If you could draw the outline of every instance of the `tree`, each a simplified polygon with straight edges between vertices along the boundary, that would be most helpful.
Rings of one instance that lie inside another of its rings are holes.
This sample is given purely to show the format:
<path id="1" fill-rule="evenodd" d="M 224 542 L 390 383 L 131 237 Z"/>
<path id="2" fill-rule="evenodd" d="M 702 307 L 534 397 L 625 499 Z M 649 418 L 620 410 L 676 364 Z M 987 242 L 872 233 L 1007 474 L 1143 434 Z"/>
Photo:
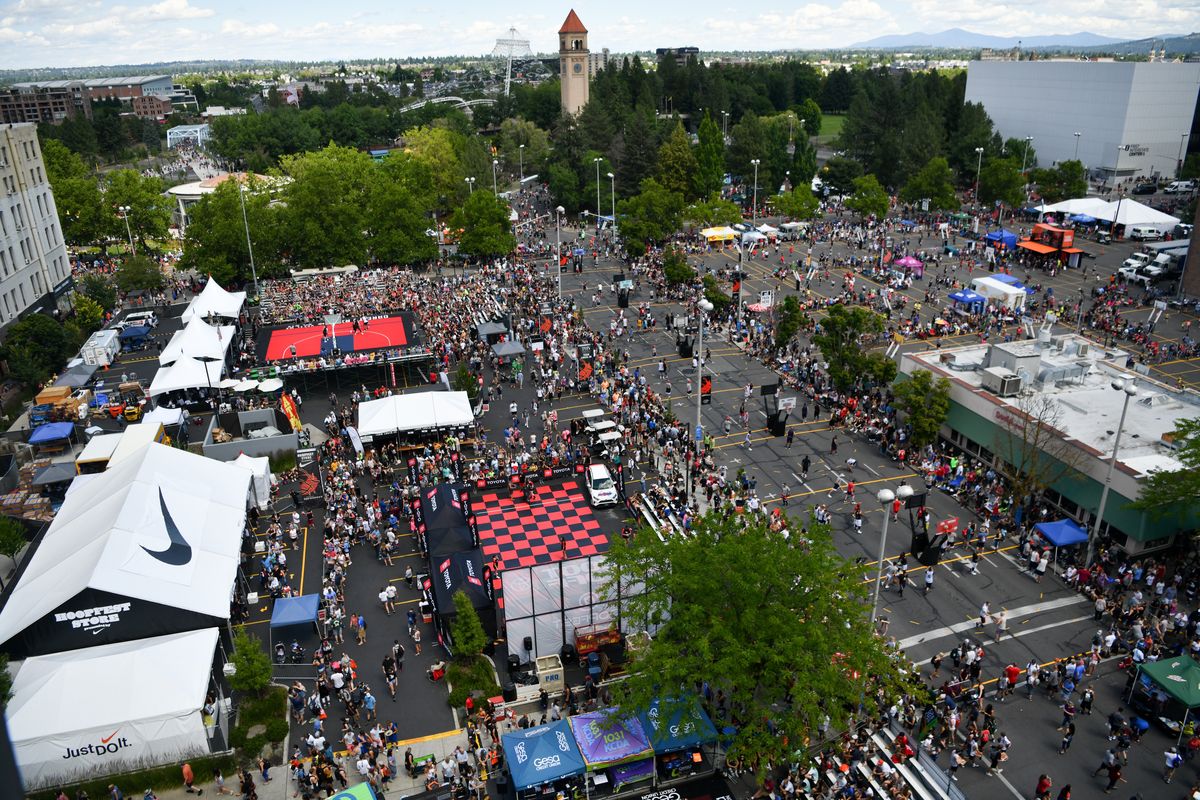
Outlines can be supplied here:
<path id="1" fill-rule="evenodd" d="M 833 547 L 828 526 L 810 522 L 807 537 L 799 542 L 795 529 L 790 539 L 770 530 L 764 516 L 709 513 L 696 519 L 690 536 L 660 538 L 643 529 L 627 545 L 610 550 L 608 579 L 600 594 L 615 603 L 619 591 L 626 625 L 656 628 L 653 638 L 632 652 L 627 678 L 609 687 L 621 714 L 631 714 L 659 699 L 661 713 L 669 720 L 685 705 L 702 701 L 679 688 L 704 684 L 728 698 L 726 707 L 709 709 L 715 721 L 727 713 L 739 720 L 729 753 L 759 756 L 762 771 L 771 763 L 784 763 L 804 742 L 817 741 L 819 728 L 843 729 L 861 702 L 869 715 L 901 694 L 901 672 L 882 638 L 875 635 L 864 609 L 869 603 L 865 568 L 843 558 Z"/>
<path id="2" fill-rule="evenodd" d="M 666 189 L 687 199 L 698 196 L 698 187 L 695 180 L 698 169 L 698 161 L 681 123 L 677 122 L 659 149 L 656 178 Z"/>
<path id="3" fill-rule="evenodd" d="M 230 659 L 236 669 L 235 673 L 229 677 L 230 686 L 235 690 L 256 697 L 262 697 L 273 678 L 273 669 L 271 660 L 258 638 L 246 632 L 245 628 L 238 628 L 234 634 L 233 643 L 233 652 Z"/>
<path id="4" fill-rule="evenodd" d="M 548 183 L 551 194 L 560 205 L 569 213 L 577 212 L 582 205 L 578 176 L 574 170 L 562 163 L 553 163 L 548 170 Z"/>
<path id="5" fill-rule="evenodd" d="M 1075 160 L 1061 162 L 1050 168 L 1030 170 L 1029 182 L 1035 184 L 1044 203 L 1056 203 L 1064 200 L 1086 196 L 1087 190 L 1086 172 L 1082 162 Z"/>
<path id="6" fill-rule="evenodd" d="M 810 324 L 811 320 L 800 304 L 799 300 L 794 296 L 790 295 L 784 298 L 779 310 L 779 318 L 775 326 L 775 336 L 776 346 L 781 348 L 787 345 L 798 332 Z"/>
<path id="7" fill-rule="evenodd" d="M 78 345 L 64 326 L 45 314 L 35 313 L 11 325 L 4 343 L 0 350 L 0 356 L 7 362 L 9 370 L 17 379 L 31 386 L 41 383 L 54 373 L 71 357 Z"/>
<path id="8" fill-rule="evenodd" d="M 688 206 L 684 213 L 684 218 L 703 227 L 730 225 L 742 221 L 741 209 L 732 201 L 721 198 L 717 193 L 713 193 L 707 200 L 699 201 Z"/>
<path id="9" fill-rule="evenodd" d="M 79 293 L 75 300 L 75 307 L 76 321 L 81 331 L 86 335 L 98 329 L 103 322 L 105 310 L 96 301 L 85 295 Z"/>
<path id="10" fill-rule="evenodd" d="M 523 119 L 511 118 L 501 122 L 499 139 L 500 149 L 500 157 L 505 167 L 510 173 L 527 176 L 542 173 L 550 154 L 550 142 L 548 133 L 532 122 Z"/>
<path id="11" fill-rule="evenodd" d="M 480 618 L 469 597 L 460 589 L 452 596 L 455 610 L 455 618 L 451 624 L 451 634 L 456 657 L 470 662 L 479 657 L 490 642 L 482 625 Z"/>
<path id="12" fill-rule="evenodd" d="M 713 304 L 714 308 L 714 313 L 719 316 L 732 304 L 732 298 L 722 290 L 715 276 L 707 272 L 702 279 L 704 296 L 707 301 Z"/>
<path id="13" fill-rule="evenodd" d="M 861 165 L 857 162 L 849 158 L 835 156 L 827 161 L 820 171 L 819 176 L 824 186 L 831 195 L 843 195 L 848 194 L 854 189 L 854 180 L 864 174 Z"/>
<path id="14" fill-rule="evenodd" d="M 1077 473 L 1082 451 L 1069 441 L 1061 428 L 1063 421 L 1063 411 L 1053 396 L 1037 392 L 1019 398 L 1015 404 L 996 413 L 998 422 L 993 449 L 1009 479 L 1012 494 L 1018 504 L 1024 504 L 1032 497 L 1059 481 Z"/>
<path id="15" fill-rule="evenodd" d="M 820 203 L 811 191 L 807 184 L 803 184 L 797 188 L 776 196 L 775 201 L 775 209 L 780 213 L 793 220 L 808 220 L 816 218 L 819 214 Z"/>
<path id="16" fill-rule="evenodd" d="M 479 393 L 479 381 L 471 372 L 467 361 L 461 360 L 457 369 L 450 380 L 454 391 L 459 391 L 466 392 L 469 398 L 472 402 L 476 399 Z"/>
<path id="17" fill-rule="evenodd" d="M 697 273 L 688 263 L 685 255 L 679 248 L 671 247 L 663 255 L 663 271 L 666 282 L 672 286 L 676 286 L 693 282 Z"/>
<path id="18" fill-rule="evenodd" d="M 12 560 L 15 565 L 17 556 L 29 543 L 26 537 L 24 526 L 9 516 L 0 516 L 0 554 Z M 0 691 L 0 706 L 4 701 L 4 694 Z M 4 585 L 0 581 L 0 589 Z"/>
<path id="19" fill-rule="evenodd" d="M 914 448 L 921 448 L 936 442 L 941 428 L 948 416 L 950 407 L 950 382 L 944 377 L 934 378 L 928 370 L 917 370 L 906 380 L 896 383 L 893 388 L 897 408 L 905 413 L 910 432 L 909 440 Z"/>
<path id="20" fill-rule="evenodd" d="M 161 179 L 147 176 L 136 170 L 128 169 L 119 169 L 106 174 L 103 192 L 104 202 L 108 207 L 108 212 L 115 219 L 119 208 L 128 207 L 127 222 L 135 241 L 145 248 L 148 239 L 161 240 L 167 238 L 174 206 L 173 201 L 164 195 L 165 187 Z M 116 222 L 120 230 L 125 230 L 124 222 Z"/>
<path id="21" fill-rule="evenodd" d="M 1184 516 L 1192 513 L 1200 496 L 1200 419 L 1178 421 L 1174 430 L 1175 459 L 1182 463 L 1182 468 L 1175 470 L 1154 470 L 1143 483 L 1139 498 L 1130 505 L 1134 509 L 1151 512 L 1153 516 L 1160 517 L 1169 513 Z"/>
<path id="22" fill-rule="evenodd" d="M 516 246 L 516 241 L 511 231 L 510 212 L 508 206 L 488 191 L 480 191 L 470 194 L 463 206 L 451 217 L 451 226 L 462 230 L 459 242 L 459 251 L 467 255 L 482 257 L 500 256 L 510 253 Z"/>
<path id="23" fill-rule="evenodd" d="M 808 136 L 813 137 L 819 136 L 821 131 L 823 119 L 822 109 L 815 99 L 810 97 L 805 99 L 796 110 L 797 116 L 804 121 L 804 129 Z"/>
<path id="24" fill-rule="evenodd" d="M 699 197 L 708 197 L 720 190 L 723 184 L 725 171 L 725 144 L 720 129 L 707 110 L 698 129 L 698 145 L 696 151 L 696 172 L 694 176 L 694 187 Z"/>
<path id="25" fill-rule="evenodd" d="M 105 311 L 112 311 L 116 306 L 117 299 L 116 292 L 109 280 L 97 274 L 91 273 L 84 275 L 77 284 L 77 294 L 88 297 L 94 301 Z"/>
<path id="26" fill-rule="evenodd" d="M 103 241 L 119 234 L 124 237 L 124 225 L 107 205 L 97 180 L 92 177 L 70 177 L 51 182 L 55 205 L 58 211 L 65 241 L 74 246 L 84 246 Z"/>
<path id="27" fill-rule="evenodd" d="M 866 175 L 854 180 L 854 194 L 845 202 L 846 207 L 856 212 L 864 218 L 873 217 L 878 220 L 885 217 L 890 206 L 889 196 L 874 175 Z"/>
<path id="28" fill-rule="evenodd" d="M 1018 207 L 1024 201 L 1024 177 L 1020 170 L 1019 160 L 1010 157 L 986 159 L 980 174 L 978 198 L 982 204 L 991 204 L 998 201 L 1010 207 Z"/>
<path id="29" fill-rule="evenodd" d="M 930 210 L 945 211 L 958 210 L 959 202 L 954 190 L 953 174 L 945 157 L 938 156 L 926 163 L 905 185 L 900 194 L 901 199 L 908 203 L 918 204 L 928 198 Z"/>
<path id="30" fill-rule="evenodd" d="M 286 157 L 282 161 L 283 169 L 293 179 L 284 192 L 286 204 L 282 214 L 283 241 L 287 242 L 294 262 L 306 268 L 363 263 L 366 255 L 366 240 L 362 233 L 367 227 L 365 211 L 372 181 L 377 175 L 374 164 L 367 153 L 331 144 L 322 150 Z"/>
<path id="31" fill-rule="evenodd" d="M 1200 152 L 1191 152 L 1186 155 L 1179 175 L 1179 179 L 1184 180 L 1192 180 L 1200 178 Z"/>
<path id="32" fill-rule="evenodd" d="M 258 274 L 267 275 L 279 256 L 279 230 L 282 211 L 271 206 L 271 197 L 268 188 L 252 176 L 245 185 L 244 196 L 239 196 L 243 185 L 234 179 L 221 182 L 212 193 L 203 196 L 189 211 L 190 224 L 186 228 L 183 245 L 182 267 L 211 277 L 222 285 L 243 285 L 251 280 L 250 251 L 247 245 L 247 226 L 250 232 Z M 245 217 L 242 212 L 244 202 Z"/>
<path id="33" fill-rule="evenodd" d="M 812 337 L 812 342 L 817 345 L 829 366 L 829 376 L 839 391 L 849 391 L 862 379 L 871 379 L 880 384 L 890 383 L 894 378 L 896 369 L 895 362 L 879 353 L 866 352 L 864 338 L 878 335 L 883 332 L 885 320 L 883 316 L 863 306 L 848 306 L 840 303 L 829 307 L 827 315 L 819 324 L 818 330 Z"/>
<path id="34" fill-rule="evenodd" d="M 437 239 L 426 234 L 430 226 L 430 220 L 420 202 L 420 197 L 412 192 L 403 182 L 380 177 L 372 183 L 368 191 L 366 220 L 368 244 L 374 259 L 385 264 L 411 264 L 434 259 L 438 253 Z"/>
<path id="35" fill-rule="evenodd" d="M 632 257 L 642 256 L 648 244 L 662 241 L 670 237 L 679 227 L 685 202 L 681 196 L 668 190 L 654 179 L 647 179 L 642 182 L 640 194 L 620 202 L 618 206 L 619 228 L 628 254 Z"/>
<path id="36" fill-rule="evenodd" d="M 164 284 L 164 278 L 161 268 L 158 263 L 144 256 L 139 255 L 126 258 L 115 272 L 115 278 L 118 288 L 125 293 L 140 290 L 156 291 L 162 288 Z"/>

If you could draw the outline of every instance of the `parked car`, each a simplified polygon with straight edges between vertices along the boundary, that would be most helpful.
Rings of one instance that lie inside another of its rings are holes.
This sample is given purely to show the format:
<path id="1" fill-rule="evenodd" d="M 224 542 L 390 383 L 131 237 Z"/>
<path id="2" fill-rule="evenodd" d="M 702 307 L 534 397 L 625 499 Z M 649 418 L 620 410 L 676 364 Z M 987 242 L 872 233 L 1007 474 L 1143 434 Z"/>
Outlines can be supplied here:
<path id="1" fill-rule="evenodd" d="M 587 476 L 589 501 L 593 507 L 609 506 L 618 504 L 618 493 L 615 483 L 607 466 L 602 463 L 593 463 L 588 468 Z"/>
<path id="2" fill-rule="evenodd" d="M 1154 241 L 1162 238 L 1162 234 L 1158 229 L 1151 226 L 1132 226 L 1129 230 L 1129 237 L 1131 240 L 1144 241 Z"/>
<path id="3" fill-rule="evenodd" d="M 1158 190 L 1158 185 L 1154 182 L 1142 182 L 1135 185 L 1132 191 L 1132 194 L 1137 195 L 1150 195 L 1155 194 Z"/>
<path id="4" fill-rule="evenodd" d="M 1138 268 L 1131 268 L 1123 267 L 1118 270 L 1118 274 L 1120 278 L 1128 283 L 1137 283 L 1148 289 L 1156 279 L 1162 276 L 1163 272 L 1160 268 L 1153 266 L 1146 266 Z"/>

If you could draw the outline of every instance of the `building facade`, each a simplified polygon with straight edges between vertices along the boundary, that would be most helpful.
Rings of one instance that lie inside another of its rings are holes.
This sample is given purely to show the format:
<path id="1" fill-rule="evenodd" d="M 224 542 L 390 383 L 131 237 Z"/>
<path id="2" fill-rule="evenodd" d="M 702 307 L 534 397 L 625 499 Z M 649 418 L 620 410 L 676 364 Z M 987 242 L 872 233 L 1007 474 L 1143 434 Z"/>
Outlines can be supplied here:
<path id="1" fill-rule="evenodd" d="M 1200 63 L 1041 61 L 974 61 L 969 64 L 965 100 L 982 104 L 1004 139 L 1031 137 L 1040 167 L 1077 158 L 1090 170 L 1118 180 L 1147 176 L 1174 177 L 1186 147 L 1200 95 Z"/>
<path id="2" fill-rule="evenodd" d="M 35 123 L 0 124 L 0 327 L 4 327 L 25 314 L 40 310 L 48 313 L 67 310 L 71 285 L 71 269 L 54 198 L 46 174 Z"/>
<path id="3" fill-rule="evenodd" d="M 564 113 L 575 115 L 588 103 L 590 83 L 589 72 L 589 54 L 587 38 L 588 32 L 572 8 L 559 31 L 560 48 L 559 55 L 561 105 Z"/>
<path id="4" fill-rule="evenodd" d="M 90 98 L 81 86 L 31 87 L 9 87 L 0 91 L 0 123 L 15 123 L 38 122 L 59 123 L 65 119 L 77 116 L 92 117 Z"/>
<path id="5" fill-rule="evenodd" d="M 699 48 L 694 46 L 685 46 L 683 47 L 657 48 L 656 53 L 657 61 L 661 63 L 665 58 L 672 58 L 679 67 L 685 67 L 689 59 L 694 59 L 699 61 L 700 55 Z"/>
<path id="6" fill-rule="evenodd" d="M 34 122 L 57 122 L 81 114 L 89 119 L 92 115 L 91 102 L 114 101 L 131 104 L 138 113 L 137 98 L 159 98 L 182 110 L 195 107 L 195 99 L 182 87 L 173 85 L 169 75 L 133 76 L 80 80 L 58 80 L 16 83 L 0 92 L 0 122 L 9 123 Z M 143 111 L 148 111 L 149 105 L 142 105 Z"/>

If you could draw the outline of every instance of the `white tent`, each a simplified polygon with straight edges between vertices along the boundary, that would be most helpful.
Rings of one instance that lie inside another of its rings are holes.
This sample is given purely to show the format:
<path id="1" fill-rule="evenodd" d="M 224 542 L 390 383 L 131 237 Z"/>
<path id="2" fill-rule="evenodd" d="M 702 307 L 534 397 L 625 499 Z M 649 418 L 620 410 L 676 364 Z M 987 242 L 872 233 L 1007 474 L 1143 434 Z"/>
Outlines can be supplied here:
<path id="1" fill-rule="evenodd" d="M 246 298 L 246 292 L 229 292 L 225 290 L 214 280 L 210 278 L 201 293 L 194 297 L 182 314 L 182 320 L 186 325 L 194 318 L 207 319 L 211 317 L 234 319 L 238 317 Z"/>
<path id="2" fill-rule="evenodd" d="M 166 427 L 176 426 L 184 423 L 186 419 L 186 414 L 183 409 L 161 406 L 145 414 L 142 418 L 142 422 L 147 423 L 158 423 Z"/>
<path id="3" fill-rule="evenodd" d="M 196 388 L 216 387 L 220 383 L 225 371 L 224 361 L 203 361 L 190 357 L 182 357 L 170 365 L 159 369 L 152 380 L 148 395 L 152 397 L 174 391 Z"/>
<path id="4" fill-rule="evenodd" d="M 210 753 L 202 710 L 210 684 L 210 675 L 218 639 L 217 627 L 29 658 L 16 666 L 12 698 L 6 709 L 9 730 L 26 790 L 57 786 L 103 775 L 177 762 Z"/>
<path id="5" fill-rule="evenodd" d="M 110 456 L 106 469 L 111 469 L 128 458 L 141 453 L 143 447 L 151 443 L 162 441 L 165 435 L 163 423 L 146 420 L 127 426 L 121 434 L 120 440 Z"/>
<path id="6" fill-rule="evenodd" d="M 758 226 L 756 230 L 760 233 L 768 235 L 778 233 L 779 229 L 765 223 L 761 224 L 763 225 Z"/>
<path id="7" fill-rule="evenodd" d="M 1109 204 L 1106 200 L 1098 197 L 1086 197 L 1067 200 L 1052 204 L 1040 206 L 1037 210 L 1042 214 L 1051 213 L 1071 215 L 1078 214 L 1084 214 L 1099 218 L 1099 213 L 1107 208 Z"/>
<path id="8" fill-rule="evenodd" d="M 475 419 L 467 392 L 431 392 L 395 395 L 359 404 L 359 421 L 358 430 L 361 436 L 375 435 L 443 427 L 458 427 L 470 424 Z"/>
<path id="9" fill-rule="evenodd" d="M 725 241 L 737 238 L 737 232 L 732 228 L 728 226 L 719 226 L 704 229 L 700 231 L 700 235 L 710 241 L 717 240 Z"/>
<path id="10" fill-rule="evenodd" d="M 228 619 L 231 589 L 238 569 L 250 479 L 247 470 L 154 442 L 71 492 L 28 561 L 0 614 L 0 643 L 8 643 L 14 654 L 36 655 L 186 630 L 183 625 L 206 619 Z M 73 600 L 79 607 L 63 611 Z"/>
<path id="11" fill-rule="evenodd" d="M 250 472 L 252 479 L 250 486 L 249 502 L 256 504 L 261 511 L 269 508 L 271 499 L 271 489 L 276 481 L 271 471 L 269 457 L 251 457 L 242 452 L 232 463 Z"/>
<path id="12" fill-rule="evenodd" d="M 205 360 L 223 360 L 232 342 L 235 331 L 235 326 L 213 326 L 205 322 L 199 317 L 194 317 L 185 327 L 176 332 L 159 356 L 159 364 L 164 365 L 171 364 L 183 357 L 189 357 Z"/>
<path id="13" fill-rule="evenodd" d="M 1105 208 L 1091 215 L 1098 219 L 1126 226 L 1126 234 L 1130 226 L 1153 227 L 1161 233 L 1170 232 L 1180 222 L 1178 218 L 1152 208 L 1129 198 L 1123 198 L 1119 201 L 1115 201 L 1107 204 Z"/>
<path id="14" fill-rule="evenodd" d="M 1013 286 L 990 276 L 984 276 L 973 280 L 970 286 L 971 290 L 1003 306 L 1013 310 L 1020 310 L 1024 308 L 1026 293 L 1023 288 Z"/>

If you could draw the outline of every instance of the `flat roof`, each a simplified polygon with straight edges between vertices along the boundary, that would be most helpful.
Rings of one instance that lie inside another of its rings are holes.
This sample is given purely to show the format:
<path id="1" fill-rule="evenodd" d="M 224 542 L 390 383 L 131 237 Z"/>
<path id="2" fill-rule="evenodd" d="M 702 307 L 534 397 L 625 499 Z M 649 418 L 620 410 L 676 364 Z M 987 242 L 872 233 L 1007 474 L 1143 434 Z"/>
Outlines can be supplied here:
<path id="1" fill-rule="evenodd" d="M 120 76 L 108 78 L 74 79 L 22 82 L 11 84 L 15 88 L 70 88 L 76 86 L 83 86 L 89 88 L 101 88 L 109 86 L 126 86 L 139 85 L 164 80 L 171 80 L 171 75 L 141 75 L 137 76 Z"/>

